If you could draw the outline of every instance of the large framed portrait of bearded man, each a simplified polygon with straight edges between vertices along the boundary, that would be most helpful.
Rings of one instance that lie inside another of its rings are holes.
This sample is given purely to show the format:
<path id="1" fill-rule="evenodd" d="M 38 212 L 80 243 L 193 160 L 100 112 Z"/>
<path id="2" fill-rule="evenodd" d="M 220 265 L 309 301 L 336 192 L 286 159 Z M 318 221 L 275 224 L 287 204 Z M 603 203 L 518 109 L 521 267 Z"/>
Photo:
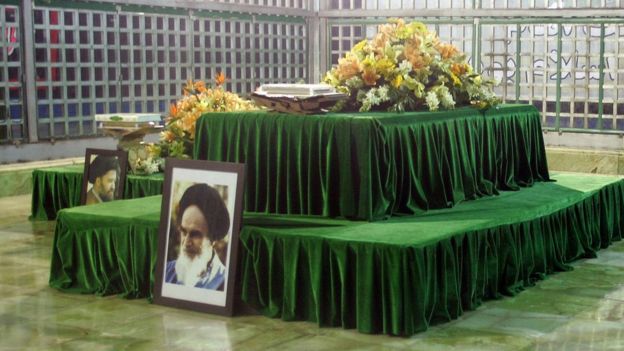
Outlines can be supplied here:
<path id="1" fill-rule="evenodd" d="M 85 154 L 85 160 L 82 185 L 81 188 L 81 205 L 89 205 L 112 201 L 123 198 L 127 166 L 127 152 L 122 150 L 112 150 L 87 148 Z"/>
<path id="2" fill-rule="evenodd" d="M 233 304 L 239 230 L 241 221 L 243 194 L 244 164 L 191 160 L 169 159 L 165 163 L 165 180 L 162 200 L 154 294 L 154 303 L 229 316 L 233 314 Z"/>

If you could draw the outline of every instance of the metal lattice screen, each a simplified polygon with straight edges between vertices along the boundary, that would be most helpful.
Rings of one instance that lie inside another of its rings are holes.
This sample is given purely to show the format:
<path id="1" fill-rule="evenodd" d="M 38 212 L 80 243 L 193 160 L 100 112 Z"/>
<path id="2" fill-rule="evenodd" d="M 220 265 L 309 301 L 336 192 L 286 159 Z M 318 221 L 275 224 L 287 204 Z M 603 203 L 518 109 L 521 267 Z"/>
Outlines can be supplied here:
<path id="1" fill-rule="evenodd" d="M 117 51 L 118 35 L 116 13 L 101 11 L 64 10 L 52 8 L 37 8 L 33 15 L 35 38 L 35 59 L 38 135 L 43 139 L 67 136 L 95 135 L 95 125 L 92 120 L 94 113 L 119 112 L 119 104 L 117 88 L 119 59 Z"/>
<path id="2" fill-rule="evenodd" d="M 21 61 L 22 51 L 20 43 L 19 8 L 15 6 L 0 5 L 0 122 L 0 143 L 9 141 L 16 142 L 24 139 L 25 121 L 23 114 L 22 72 Z"/>
<path id="3" fill-rule="evenodd" d="M 187 79 L 191 79 L 190 38 L 191 28 L 188 16 L 171 14 L 140 14 L 123 11 L 119 15 L 119 77 L 110 74 L 111 78 L 120 79 L 120 91 L 116 92 L 121 100 L 120 112 L 165 112 L 171 101 L 175 101 L 181 94 L 181 88 Z"/>
<path id="4" fill-rule="evenodd" d="M 220 0 L 222 10 L 185 9 L 88 2 L 67 4 L 53 1 L 40 4 L 33 10 L 34 79 L 28 83 L 36 98 L 36 107 L 25 106 L 24 54 L 22 45 L 19 7 L 12 3 L 0 5 L 0 63 L 0 143 L 25 141 L 27 120 L 41 139 L 63 138 L 96 135 L 93 114 L 119 112 L 166 112 L 169 104 L 180 96 L 182 85 L 190 78 L 212 82 L 217 72 L 223 71 L 228 77 L 226 88 L 244 95 L 263 83 L 305 81 L 318 78 L 309 76 L 309 51 L 313 46 L 308 31 L 311 22 L 328 23 L 319 30 L 327 40 L 321 49 L 321 68 L 333 64 L 358 41 L 375 34 L 377 25 L 398 14 L 410 13 L 425 22 L 445 41 L 453 43 L 466 53 L 469 61 L 486 75 L 501 81 L 497 91 L 506 102 L 524 102 L 536 105 L 544 115 L 543 125 L 549 128 L 622 133 L 624 129 L 624 103 L 620 103 L 624 90 L 623 19 L 594 17 L 584 20 L 580 18 L 527 16 L 504 17 L 470 16 L 475 11 L 498 9 L 548 11 L 555 8 L 561 11 L 583 7 L 590 9 L 622 9 L 624 0 L 390 0 L 339 0 L 319 1 L 322 10 L 316 15 L 309 0 Z M 439 17 L 442 10 L 454 11 L 454 18 Z M 253 6 L 263 13 L 254 15 Z M 26 115 L 31 108 L 36 116 Z M 233 11 L 248 6 L 247 11 Z M 342 10 L 355 10 L 354 15 Z M 323 17 L 328 10 L 332 16 Z"/>
<path id="5" fill-rule="evenodd" d="M 472 9 L 476 8 L 489 9 L 532 9 L 565 8 L 615 8 L 624 6 L 624 0 L 483 0 L 479 1 L 469 0 L 328 0 L 329 9 L 357 9 L 380 10 L 405 9 Z"/>
<path id="6" fill-rule="evenodd" d="M 427 24 L 431 30 L 435 30 L 443 41 L 452 43 L 466 54 L 469 62 L 486 76 L 500 82 L 495 91 L 506 102 L 531 103 L 542 111 L 544 128 L 562 130 L 583 130 L 620 133 L 624 131 L 624 102 L 620 102 L 624 94 L 624 53 L 623 49 L 624 19 L 591 19 L 584 21 L 580 19 L 554 18 L 549 20 L 525 18 L 472 18 L 468 16 L 452 18 L 403 18 L 407 21 L 418 20 Z M 561 9 L 582 7 L 601 9 L 608 7 L 616 9 L 624 6 L 624 0 L 594 0 L 590 1 L 574 0 L 559 1 L 515 0 L 498 0 L 477 2 L 458 0 L 333 0 L 328 3 L 329 10 L 358 10 L 356 18 L 347 14 L 342 18 L 334 12 L 327 25 L 328 40 L 327 59 L 330 66 L 335 64 L 357 41 L 375 36 L 379 23 L 386 23 L 391 17 L 383 17 L 383 10 L 413 10 L 424 9 L 431 11 L 446 9 L 467 10 L 460 13 L 470 14 L 470 10 L 489 9 Z"/>
<path id="7" fill-rule="evenodd" d="M 293 8 L 304 9 L 308 8 L 308 2 L 305 0 L 217 0 L 214 2 L 226 3 L 251 5 L 270 6 L 286 8 Z"/>
<path id="8" fill-rule="evenodd" d="M 481 0 L 481 8 L 518 9 L 524 8 L 529 9 L 560 8 L 609 8 L 620 7 L 624 5 L 624 1 L 620 0 Z"/>
<path id="9" fill-rule="evenodd" d="M 188 79 L 204 80 L 211 85 L 217 73 L 222 72 L 228 77 L 225 88 L 243 95 L 251 92 L 261 84 L 271 82 L 294 82 L 307 79 L 307 25 L 304 18 L 258 15 L 225 14 L 207 11 L 172 10 L 140 13 L 136 7 L 123 7 L 119 8 L 102 6 L 102 10 L 46 7 L 37 7 L 34 11 L 35 59 L 38 137 L 42 139 L 95 135 L 97 131 L 92 117 L 99 113 L 136 112 L 167 112 L 169 104 L 180 97 L 182 88 Z M 288 1 L 293 6 L 301 5 L 300 1 Z"/>
<path id="10" fill-rule="evenodd" d="M 559 23 L 520 24 L 484 24 L 482 28 L 482 68 L 485 74 L 495 78 L 502 83 L 495 90 L 507 101 L 518 101 L 533 104 L 541 110 L 544 117 L 543 126 L 561 129 L 578 129 L 612 131 L 624 131 L 624 103 L 619 102 L 624 95 L 624 54 L 619 50 L 624 44 L 624 24 L 596 23 Z"/>

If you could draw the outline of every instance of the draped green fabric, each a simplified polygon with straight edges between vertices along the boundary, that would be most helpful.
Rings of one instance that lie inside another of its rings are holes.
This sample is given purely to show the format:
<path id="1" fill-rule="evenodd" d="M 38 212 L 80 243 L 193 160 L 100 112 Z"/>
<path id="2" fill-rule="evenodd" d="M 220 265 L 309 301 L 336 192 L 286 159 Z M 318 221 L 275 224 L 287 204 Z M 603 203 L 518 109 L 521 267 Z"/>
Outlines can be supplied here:
<path id="1" fill-rule="evenodd" d="M 71 165 L 73 166 L 56 167 L 37 169 L 32 172 L 33 186 L 31 209 L 32 213 L 31 218 L 37 220 L 51 220 L 55 219 L 59 210 L 74 207 L 80 205 L 80 194 L 84 169 L 84 165 Z M 124 190 L 124 198 L 129 199 L 162 194 L 162 190 L 164 179 L 164 173 L 158 173 L 147 176 L 139 175 L 127 175 Z"/>
<path id="2" fill-rule="evenodd" d="M 550 272 L 572 269 L 567 263 L 582 257 L 594 257 L 597 250 L 606 247 L 614 240 L 620 240 L 624 232 L 624 181 L 620 178 L 595 176 L 557 175 L 557 183 L 537 183 L 534 187 L 517 192 L 502 192 L 500 196 L 483 198 L 463 203 L 451 209 L 433 210 L 420 215 L 400 217 L 374 223 L 323 220 L 319 223 L 303 218 L 299 224 L 286 217 L 273 217 L 274 224 L 246 225 L 241 233 L 242 299 L 266 315 L 287 320 L 304 320 L 317 322 L 320 326 L 340 326 L 366 333 L 383 333 L 397 335 L 410 335 L 427 329 L 429 325 L 457 318 L 463 311 L 474 309 L 484 300 L 515 294 Z"/>
<path id="3" fill-rule="evenodd" d="M 472 108 L 463 108 L 451 111 L 433 112 L 333 114 L 304 116 L 259 112 L 205 114 L 198 120 L 194 155 L 196 159 L 246 163 L 247 171 L 244 206 L 247 211 L 286 214 L 298 214 L 376 220 L 396 214 L 414 214 L 430 209 L 450 207 L 464 200 L 495 194 L 500 190 L 517 189 L 549 178 L 538 110 L 529 105 L 507 105 L 482 112 Z"/>
<path id="4" fill-rule="evenodd" d="M 153 275 L 156 259 L 160 209 L 162 196 L 144 197 L 146 198 L 110 202 L 61 210 L 58 215 L 52 254 L 50 282 L 51 286 L 64 291 L 83 293 L 93 293 L 101 295 L 116 294 L 135 298 L 151 295 Z"/>
<path id="5" fill-rule="evenodd" d="M 567 263 L 582 257 L 594 257 L 596 252 L 624 235 L 624 179 L 606 176 L 559 174 L 554 177 L 557 182 L 541 182 L 521 191 L 502 191 L 500 195 L 464 202 L 451 209 L 432 210 L 418 215 L 396 217 L 379 222 L 351 221 L 312 216 L 274 215 L 245 213 L 240 236 L 238 283 L 241 287 L 244 301 L 268 316 L 291 320 L 309 320 L 324 326 L 339 326 L 356 329 L 362 332 L 408 335 L 427 329 L 429 325 L 457 318 L 464 311 L 476 308 L 483 300 L 515 294 L 549 273 L 571 269 Z M 72 208 L 59 212 L 53 248 L 50 285 L 63 291 L 105 294 L 120 293 L 127 297 L 150 297 L 153 286 L 161 196 Z"/>
<path id="6" fill-rule="evenodd" d="M 124 191 L 124 199 L 131 199 L 162 194 L 164 181 L 164 173 L 155 173 L 150 175 L 127 175 Z"/>
<path id="7" fill-rule="evenodd" d="M 80 195 L 84 165 L 74 165 L 73 166 L 55 167 L 34 170 L 32 174 L 33 184 L 31 211 L 31 218 L 37 220 L 52 220 L 56 218 L 57 213 L 60 209 L 73 207 L 80 204 Z"/>

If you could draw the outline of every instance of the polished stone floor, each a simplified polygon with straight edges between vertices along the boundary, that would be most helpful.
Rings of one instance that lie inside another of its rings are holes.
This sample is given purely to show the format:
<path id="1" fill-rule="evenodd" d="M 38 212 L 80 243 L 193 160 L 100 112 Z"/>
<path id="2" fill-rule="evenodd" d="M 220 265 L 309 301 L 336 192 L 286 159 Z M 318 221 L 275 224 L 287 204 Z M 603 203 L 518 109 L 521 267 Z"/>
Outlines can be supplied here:
<path id="1" fill-rule="evenodd" d="M 624 350 L 624 243 L 618 243 L 600 252 L 598 258 L 576 262 L 574 271 L 553 275 L 515 297 L 487 302 L 475 311 L 465 313 L 460 319 L 438 326 L 409 338 L 367 335 L 336 328 L 318 328 L 314 323 L 298 322 L 284 322 L 259 316 L 243 316 L 227 318 L 179 310 L 150 304 L 145 300 L 126 300 L 114 296 L 102 297 L 61 293 L 48 287 L 49 262 L 55 222 L 29 222 L 30 195 L 0 198 L 0 350 L 298 350 L 592 350 Z"/>

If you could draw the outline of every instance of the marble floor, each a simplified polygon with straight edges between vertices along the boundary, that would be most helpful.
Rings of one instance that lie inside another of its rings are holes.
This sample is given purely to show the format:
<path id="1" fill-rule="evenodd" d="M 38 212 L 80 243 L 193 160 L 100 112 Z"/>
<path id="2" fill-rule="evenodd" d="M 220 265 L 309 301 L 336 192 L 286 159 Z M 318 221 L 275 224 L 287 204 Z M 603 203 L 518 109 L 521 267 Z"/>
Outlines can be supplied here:
<path id="1" fill-rule="evenodd" d="M 487 302 L 475 311 L 468 312 L 457 320 L 431 328 L 410 338 L 360 334 L 354 331 L 332 328 L 319 328 L 311 322 L 285 322 L 260 316 L 242 316 L 227 318 L 169 308 L 150 304 L 145 299 L 127 300 L 114 296 L 102 297 L 61 293 L 47 286 L 54 222 L 29 222 L 30 195 L 0 198 L 0 350 L 282 350 L 581 350 L 624 350 L 624 241 L 600 252 L 598 258 L 576 262 L 574 271 L 553 275 L 515 297 Z"/>

